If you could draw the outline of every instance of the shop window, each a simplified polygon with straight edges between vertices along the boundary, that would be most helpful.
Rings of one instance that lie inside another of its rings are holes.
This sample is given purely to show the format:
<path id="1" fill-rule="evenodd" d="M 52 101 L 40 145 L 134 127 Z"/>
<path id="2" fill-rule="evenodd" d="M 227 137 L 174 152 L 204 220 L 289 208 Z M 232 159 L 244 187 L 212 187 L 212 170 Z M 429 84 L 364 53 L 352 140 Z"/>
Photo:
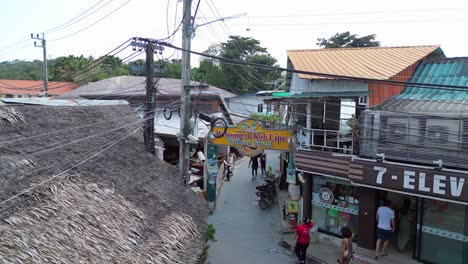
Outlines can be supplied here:
<path id="1" fill-rule="evenodd" d="M 420 252 L 420 259 L 424 261 L 429 261 L 432 263 L 440 263 L 463 264 L 468 263 L 468 235 L 467 206 L 441 201 L 425 199 L 423 200 L 422 225 L 418 226 L 421 236 L 420 241 L 421 245 Z"/>
<path id="2" fill-rule="evenodd" d="M 314 178 L 312 198 L 312 219 L 314 220 L 320 231 L 335 235 L 339 235 L 341 227 L 346 226 L 352 229 L 353 236 L 358 235 L 358 225 L 359 199 L 357 196 L 357 188 L 349 185 L 344 182 L 330 180 L 316 175 Z"/>

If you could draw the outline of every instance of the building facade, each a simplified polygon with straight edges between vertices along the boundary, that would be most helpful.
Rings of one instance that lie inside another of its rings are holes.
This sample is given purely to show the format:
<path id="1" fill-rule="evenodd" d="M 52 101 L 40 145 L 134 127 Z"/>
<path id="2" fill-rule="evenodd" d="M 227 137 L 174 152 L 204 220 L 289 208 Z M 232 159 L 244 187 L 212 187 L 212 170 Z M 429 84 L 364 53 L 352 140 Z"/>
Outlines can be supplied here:
<path id="1" fill-rule="evenodd" d="M 340 148 L 300 145 L 294 156 L 294 163 L 301 179 L 303 215 L 311 217 L 317 224 L 320 232 L 338 236 L 341 226 L 349 226 L 353 232 L 353 237 L 359 245 L 371 249 L 375 248 L 376 234 L 376 212 L 385 200 L 390 200 L 396 215 L 396 231 L 390 244 L 393 249 L 424 263 L 448 263 L 461 264 L 468 263 L 468 177 L 468 124 L 467 120 L 468 101 L 468 58 L 454 58 L 450 59 L 430 59 L 422 61 L 407 82 L 442 85 L 438 87 L 408 84 L 400 94 L 370 109 L 363 111 L 358 123 L 353 130 L 359 137 L 354 136 L 353 149 L 358 150 L 352 154 Z M 457 86 L 459 89 L 444 89 L 443 85 Z M 323 138 L 330 140 L 329 135 Z"/>

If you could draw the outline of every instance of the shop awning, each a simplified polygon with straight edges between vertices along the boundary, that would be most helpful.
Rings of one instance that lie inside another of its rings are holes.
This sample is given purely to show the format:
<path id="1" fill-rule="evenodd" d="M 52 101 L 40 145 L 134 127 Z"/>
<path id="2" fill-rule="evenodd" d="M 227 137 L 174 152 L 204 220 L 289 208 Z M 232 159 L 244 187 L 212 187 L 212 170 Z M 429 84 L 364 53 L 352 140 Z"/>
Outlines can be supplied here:
<path id="1" fill-rule="evenodd" d="M 334 91 L 332 92 L 305 92 L 298 94 L 288 94 L 290 95 L 283 94 L 280 96 L 275 97 L 274 95 L 272 99 L 267 99 L 264 101 L 275 101 L 292 100 L 308 99 L 331 98 L 355 98 L 369 95 L 369 91 L 352 91 L 340 92 Z"/>

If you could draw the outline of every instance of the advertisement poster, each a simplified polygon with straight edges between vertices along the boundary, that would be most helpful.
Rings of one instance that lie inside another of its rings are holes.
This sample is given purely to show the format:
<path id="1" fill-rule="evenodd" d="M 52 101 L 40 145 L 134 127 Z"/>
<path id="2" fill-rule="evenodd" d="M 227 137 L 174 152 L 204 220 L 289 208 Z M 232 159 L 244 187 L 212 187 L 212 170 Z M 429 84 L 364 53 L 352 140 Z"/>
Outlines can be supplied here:
<path id="1" fill-rule="evenodd" d="M 222 145 L 235 147 L 242 154 L 246 156 L 254 157 L 260 154 L 265 149 L 289 151 L 289 142 L 292 136 L 292 132 L 290 130 L 268 129 L 263 128 L 260 124 L 255 121 L 250 119 L 246 119 L 241 122 L 235 127 L 227 128 L 226 133 L 221 137 L 213 139 L 212 143 L 218 145 Z M 223 128 L 217 127 L 213 127 L 213 133 L 221 135 Z"/>
<path id="2" fill-rule="evenodd" d="M 288 183 L 295 184 L 296 182 L 296 171 L 295 169 L 287 168 L 287 173 L 286 178 L 287 176 L 286 180 Z"/>
<path id="3" fill-rule="evenodd" d="M 210 144 L 209 143 L 207 150 L 207 159 L 206 163 L 207 169 L 207 177 L 208 175 L 207 184 L 207 200 L 210 201 L 215 201 L 216 197 L 216 183 L 218 171 L 217 152 L 217 146 Z"/>

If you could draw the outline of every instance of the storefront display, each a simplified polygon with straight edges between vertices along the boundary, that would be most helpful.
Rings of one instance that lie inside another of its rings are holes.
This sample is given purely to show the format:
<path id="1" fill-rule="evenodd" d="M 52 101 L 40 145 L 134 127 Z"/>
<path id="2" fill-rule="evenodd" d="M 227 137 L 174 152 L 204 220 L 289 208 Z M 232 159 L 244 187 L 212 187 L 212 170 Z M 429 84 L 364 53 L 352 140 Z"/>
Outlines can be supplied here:
<path id="1" fill-rule="evenodd" d="M 440 263 L 463 264 L 468 263 L 468 206 L 442 201 L 423 199 L 422 206 L 422 225 L 418 225 L 418 229 L 421 235 L 421 239 L 420 260 L 429 261 L 436 263 Z"/>
<path id="2" fill-rule="evenodd" d="M 338 235 L 341 227 L 346 226 L 351 228 L 354 236 L 358 234 L 358 226 L 359 200 L 357 196 L 357 188 L 350 185 L 343 181 L 340 181 L 319 176 L 313 176 L 313 182 L 312 205 L 312 218 L 317 225 L 320 231 Z"/>

